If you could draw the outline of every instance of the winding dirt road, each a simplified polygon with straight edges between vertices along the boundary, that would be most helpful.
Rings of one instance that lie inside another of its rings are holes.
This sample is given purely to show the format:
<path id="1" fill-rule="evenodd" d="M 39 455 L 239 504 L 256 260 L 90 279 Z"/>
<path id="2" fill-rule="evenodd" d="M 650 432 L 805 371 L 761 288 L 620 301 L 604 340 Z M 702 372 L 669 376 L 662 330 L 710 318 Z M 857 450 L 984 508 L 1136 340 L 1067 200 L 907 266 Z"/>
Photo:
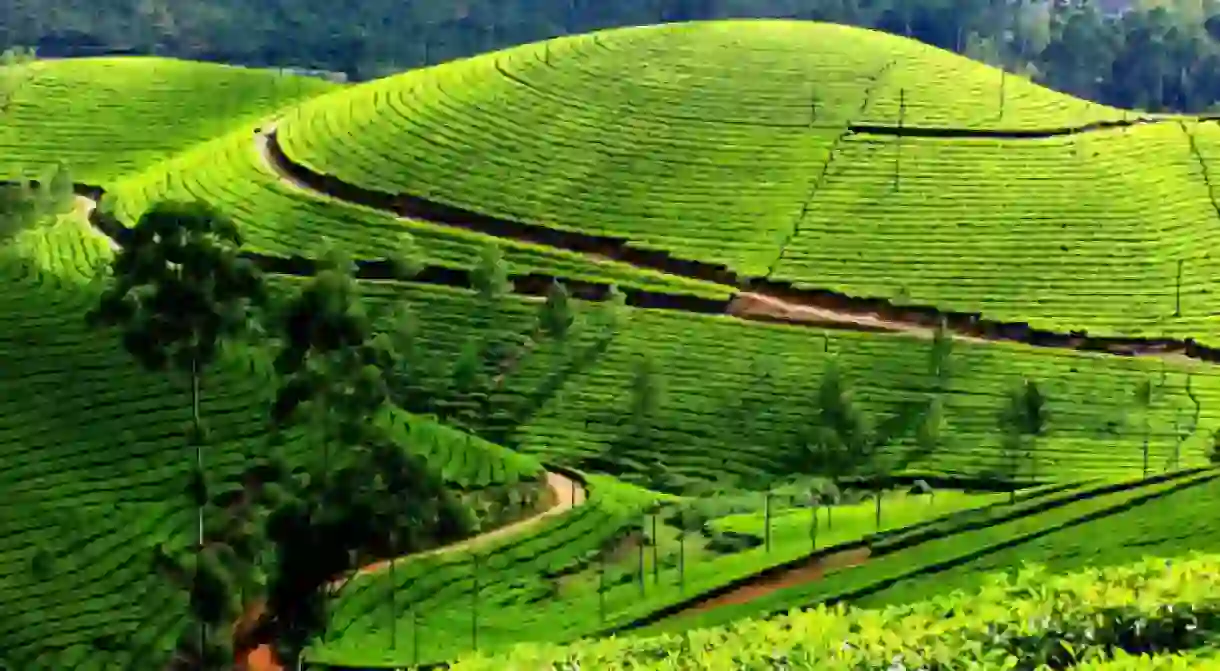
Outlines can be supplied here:
<path id="1" fill-rule="evenodd" d="M 335 593 L 351 580 L 388 569 L 392 563 L 414 560 L 418 558 L 461 551 L 484 545 L 494 540 L 518 534 L 547 518 L 560 514 L 586 502 L 588 489 L 581 483 L 560 473 L 546 471 L 546 481 L 551 504 L 545 509 L 531 516 L 504 526 L 449 544 L 423 552 L 411 554 L 392 560 L 382 560 L 365 566 L 346 576 L 332 581 L 327 587 L 328 593 Z M 263 643 L 254 647 L 236 651 L 235 665 L 239 671 L 285 671 L 275 656 L 269 644 Z M 234 627 L 236 639 L 253 629 L 264 612 L 263 604 L 255 604 Z"/>
<path id="2" fill-rule="evenodd" d="M 737 289 L 722 313 L 741 319 L 790 323 L 824 328 L 899 333 L 930 340 L 942 320 L 957 340 L 981 343 L 1006 341 L 1038 346 L 1099 352 L 1122 356 L 1152 356 L 1184 362 L 1195 360 L 1220 361 L 1220 351 L 1186 340 L 1162 340 L 1051 333 L 1036 330 L 1023 323 L 998 323 L 978 315 L 941 313 L 930 306 L 900 307 L 883 300 L 864 299 L 814 292 L 806 296 L 779 286 L 773 292 L 766 283 L 738 277 L 727 268 L 673 258 L 648 258 L 650 253 L 631 249 L 626 240 L 590 238 L 579 245 L 535 240 L 539 232 L 512 231 L 535 225 L 504 221 L 496 232 L 487 231 L 488 222 L 471 223 L 486 216 L 465 212 L 406 195 L 392 197 L 399 207 L 408 207 L 410 217 L 385 201 L 369 202 L 355 201 L 330 192 L 321 185 L 332 182 L 354 192 L 361 190 L 291 162 L 277 143 L 277 120 L 268 121 L 254 132 L 254 145 L 264 167 L 288 186 L 307 193 L 377 209 L 404 221 L 425 221 L 435 225 L 476 230 L 490 235 L 544 244 L 578 253 L 595 262 L 614 261 L 675 276 L 710 281 L 711 275 Z M 592 251 L 599 243 L 616 249 Z M 362 200 L 374 197 L 363 193 Z"/>

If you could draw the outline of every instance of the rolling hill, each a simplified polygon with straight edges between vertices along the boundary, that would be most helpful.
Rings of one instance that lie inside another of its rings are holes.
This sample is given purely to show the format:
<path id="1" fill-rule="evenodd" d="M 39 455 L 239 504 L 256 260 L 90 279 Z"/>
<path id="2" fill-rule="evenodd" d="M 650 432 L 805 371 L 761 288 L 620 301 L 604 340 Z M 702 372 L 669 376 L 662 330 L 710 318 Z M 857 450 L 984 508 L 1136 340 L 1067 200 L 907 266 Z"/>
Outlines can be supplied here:
<path id="1" fill-rule="evenodd" d="M 351 86 L 237 68 L 138 57 L 35 62 L 0 118 L 0 178 L 13 179 L 66 159 L 81 191 L 102 202 L 0 242 L 0 662 L 23 669 L 151 668 L 164 663 L 186 616 L 184 599 L 150 569 L 153 548 L 187 538 L 191 523 L 182 432 L 191 410 L 181 383 L 137 368 L 113 334 L 88 330 L 82 316 L 100 293 L 95 269 L 153 202 L 175 196 L 203 199 L 234 218 L 277 294 L 291 289 L 327 239 L 360 258 L 362 298 L 371 306 L 410 305 L 430 367 L 411 378 L 437 416 L 403 406 L 390 414 L 404 449 L 417 450 L 462 492 L 545 480 L 545 469 L 578 469 L 589 490 L 576 506 L 489 544 L 404 559 L 401 571 L 350 579 L 309 655 L 336 668 L 445 660 L 526 640 L 560 643 L 613 630 L 681 629 L 842 599 L 889 606 L 938 595 L 934 581 L 975 588 L 974 573 L 1034 558 L 1064 570 L 1137 559 L 1141 538 L 1152 551 L 1218 550 L 1187 510 L 1206 509 L 1216 496 L 1209 456 L 1220 422 L 1216 345 L 1210 243 L 1220 221 L 1209 174 L 1220 151 L 1220 130 L 1211 119 L 1154 117 L 1087 103 L 910 40 L 842 26 L 790 21 L 733 21 L 630 28 L 532 44 Z M 799 534 L 813 515 L 799 505 L 771 548 L 711 550 L 727 529 L 749 537 L 758 520 L 687 529 L 669 518 L 658 536 L 644 527 L 653 507 L 694 505 L 825 474 L 801 459 L 819 425 L 819 384 L 833 365 L 847 379 L 855 405 L 872 426 L 936 400 L 944 412 L 940 438 L 930 447 L 910 431 L 883 445 L 842 484 L 858 498 L 838 505 L 855 524 L 806 549 Z M 215 435 L 207 457 L 223 480 L 263 449 L 269 376 L 255 352 L 230 350 L 205 387 L 203 411 Z M 869 533 L 859 479 L 868 474 L 1026 489 L 1012 505 L 992 493 L 946 492 L 939 508 L 897 496 L 902 511 Z M 997 418 L 1010 391 L 1030 379 L 1044 392 L 1050 424 L 1016 469 Z M 577 292 L 571 334 L 561 342 L 537 339 L 539 294 L 558 278 Z M 482 387 L 465 399 L 451 378 L 468 348 L 494 342 L 526 343 L 517 359 L 484 363 Z M 499 244 L 516 290 L 490 304 L 471 289 L 471 269 L 492 242 Z M 929 369 L 931 322 L 952 315 L 952 377 L 942 380 Z M 658 392 L 643 441 L 632 417 L 642 359 L 653 361 Z M 378 278 L 376 263 L 411 244 L 426 268 L 410 283 Z M 739 596 L 791 566 L 819 568 L 783 590 Z M 862 566 L 817 566 L 824 553 L 866 549 Z M 665 583 L 644 588 L 644 539 L 668 553 L 650 561 Z M 620 311 L 600 300 L 612 284 L 626 289 L 631 306 Z M 315 456 L 296 435 L 288 451 L 298 466 Z M 686 581 L 686 531 L 702 534 Z M 1089 555 L 1079 531 L 1114 537 Z M 467 641 L 477 601 L 483 637 Z M 613 584 L 606 588 L 594 567 L 609 564 Z M 733 603 L 691 613 L 728 593 Z"/>

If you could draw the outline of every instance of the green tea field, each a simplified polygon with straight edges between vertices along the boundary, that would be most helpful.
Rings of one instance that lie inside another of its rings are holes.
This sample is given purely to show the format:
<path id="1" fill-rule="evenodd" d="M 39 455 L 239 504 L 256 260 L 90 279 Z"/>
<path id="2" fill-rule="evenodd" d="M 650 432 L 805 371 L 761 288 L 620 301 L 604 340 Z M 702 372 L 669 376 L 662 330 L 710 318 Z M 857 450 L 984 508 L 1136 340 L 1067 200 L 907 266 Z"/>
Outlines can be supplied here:
<path id="1" fill-rule="evenodd" d="M 136 56 L 5 62 L 0 97 L 0 671 L 195 669 L 819 669 L 1212 669 L 1220 657 L 1220 335 L 1220 259 L 1209 256 L 1220 213 L 1211 175 L 1220 167 L 1220 122 L 1209 117 L 1142 113 L 1095 104 L 907 38 L 810 20 L 732 20 L 642 26 L 557 38 L 349 85 L 271 70 Z"/>

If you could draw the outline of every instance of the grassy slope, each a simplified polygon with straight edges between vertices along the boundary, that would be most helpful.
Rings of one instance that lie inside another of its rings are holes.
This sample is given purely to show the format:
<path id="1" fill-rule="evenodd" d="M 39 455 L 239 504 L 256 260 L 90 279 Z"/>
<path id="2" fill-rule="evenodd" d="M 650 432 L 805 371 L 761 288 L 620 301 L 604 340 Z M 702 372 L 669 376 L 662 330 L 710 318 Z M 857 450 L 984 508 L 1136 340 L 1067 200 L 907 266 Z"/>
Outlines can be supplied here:
<path id="1" fill-rule="evenodd" d="M 244 123 L 215 139 L 199 145 L 149 169 L 122 178 L 109 190 L 106 205 L 113 208 L 125 222 L 133 223 L 151 203 L 161 198 L 186 196 L 203 199 L 235 219 L 245 237 L 245 244 L 254 251 L 282 256 L 307 255 L 320 244 L 324 236 L 348 249 L 356 258 L 379 258 L 398 246 L 398 236 L 405 232 L 412 235 L 420 253 L 429 264 L 458 268 L 472 267 L 488 238 L 480 234 L 422 222 L 402 220 L 378 210 L 357 206 L 295 187 L 281 180 L 258 154 L 253 134 L 256 123 Z M 584 256 L 530 244 L 507 241 L 502 246 L 509 271 L 515 274 L 539 272 L 567 278 L 709 297 L 727 297 L 729 288 L 638 269 L 621 263 L 592 260 Z"/>
<path id="2" fill-rule="evenodd" d="M 900 189 L 893 188 L 897 148 L 892 138 L 842 134 L 848 122 L 897 125 L 901 101 L 904 125 L 1002 129 L 1063 127 L 1135 116 L 1064 96 L 1010 75 L 1005 82 L 1003 116 L 999 112 L 999 71 L 909 40 L 855 28 L 799 22 L 735 21 L 615 30 L 515 48 L 373 82 L 312 100 L 281 127 L 287 154 L 304 165 L 368 188 L 410 193 L 484 212 L 571 229 L 626 236 L 639 246 L 663 249 L 681 257 L 725 263 L 740 272 L 856 295 L 932 305 L 1055 330 L 1134 336 L 1211 337 L 1215 300 L 1208 285 L 1217 268 L 1206 250 L 1217 220 L 1202 161 L 1216 152 L 1213 124 L 1176 123 L 1044 140 L 907 139 L 901 144 Z M 1179 259 L 1183 263 L 1179 314 L 1177 277 Z"/>
<path id="3" fill-rule="evenodd" d="M 957 587 L 974 587 L 985 573 L 1026 561 L 1046 561 L 1052 554 L 1044 552 L 1024 553 L 1006 546 L 1029 548 L 1071 537 L 1086 545 L 1097 544 L 1104 550 L 1119 550 L 1099 566 L 1135 560 L 1147 555 L 1178 555 L 1197 547 L 1181 541 L 1199 526 L 1182 514 L 1168 520 L 1163 530 L 1146 535 L 1152 540 L 1141 545 L 1133 532 L 1120 535 L 1130 548 L 1095 537 L 1142 518 L 1138 528 L 1146 529 L 1160 521 L 1156 518 L 1168 500 L 1177 503 L 1213 500 L 1218 489 L 1214 470 L 1176 476 L 1162 482 L 1131 481 L 1129 487 L 1098 495 L 1095 488 L 1050 495 L 1045 500 L 1059 499 L 1060 504 L 1039 512 L 1040 501 L 1032 501 L 1030 513 L 1010 519 L 997 518 L 986 526 L 968 524 L 914 544 L 905 544 L 894 537 L 895 551 L 885 550 L 885 541 L 874 546 L 874 555 L 862 565 L 833 572 L 818 581 L 791 585 L 742 603 L 678 615 L 632 632 L 638 635 L 719 625 L 744 617 L 756 617 L 831 600 L 850 599 L 852 603 L 900 603 L 942 591 L 939 577 L 947 564 L 961 564 L 948 569 L 944 592 Z M 1091 565 L 1085 561 L 1057 563 L 1068 570 Z M 1209 537 L 1197 546 L 1201 551 L 1216 547 Z M 887 588 L 893 591 L 893 599 L 884 598 Z M 1008 563 L 991 562 L 997 556 L 1003 557 Z M 1213 519 L 1209 512 L 1201 515 Z"/>
<path id="4" fill-rule="evenodd" d="M 109 57 L 34 62 L 10 107 L 0 117 L 0 176 L 35 173 L 59 160 L 68 162 L 77 181 L 104 185 L 117 178 L 148 167 L 184 149 L 231 129 L 235 124 L 256 119 L 280 107 L 338 88 L 335 84 L 315 78 L 281 75 L 272 71 L 150 57 Z"/>
<path id="5" fill-rule="evenodd" d="M 809 554 L 808 538 L 784 539 L 767 552 L 761 548 L 725 556 L 700 551 L 696 536 L 687 537 L 684 559 L 684 582 L 679 582 L 675 542 L 667 542 L 654 581 L 650 548 L 638 556 L 630 543 L 608 557 L 605 582 L 605 622 L 601 621 L 598 596 L 599 578 L 591 557 L 599 541 L 630 524 L 640 524 L 642 516 L 639 506 L 623 506 L 618 516 L 606 517 L 607 496 L 616 499 L 635 491 L 602 477 L 594 482 L 595 499 L 592 510 L 569 513 L 569 519 L 513 548 L 511 561 L 501 561 L 496 550 L 485 555 L 484 565 L 496 569 L 480 572 L 480 611 L 479 650 L 502 648 L 520 641 L 566 641 L 604 629 L 608 624 L 620 624 L 760 570 Z M 447 660 L 472 649 L 469 634 L 473 567 L 469 557 L 455 557 L 445 562 L 443 572 L 430 565 L 408 566 L 398 580 L 397 603 L 411 603 L 419 612 L 419 662 Z M 401 641 L 398 650 L 387 650 L 389 608 L 387 579 L 381 578 L 345 600 L 332 622 L 344 632 L 318 651 L 316 658 L 340 661 L 348 665 L 407 663 L 416 659 L 412 641 L 413 613 L 401 612 L 396 620 Z M 894 517 L 887 529 L 895 529 L 949 513 L 954 505 L 931 508 L 922 500 Z M 873 532 L 871 515 L 867 527 L 846 521 L 825 538 L 824 544 L 854 542 Z M 979 497 L 972 501 L 958 500 L 957 507 L 983 506 L 989 497 Z M 663 537 L 674 530 L 662 526 L 657 535 Z M 561 534 L 570 538 L 565 544 L 555 543 Z M 591 567 L 578 573 L 582 559 Z M 575 573 L 557 579 L 562 569 Z M 643 586 L 639 580 L 641 566 L 644 574 Z M 575 529 L 586 529 L 580 538 Z"/>
<path id="6" fill-rule="evenodd" d="M 0 370 L 0 487 L 6 493 L 0 511 L 0 647 L 19 668 L 126 668 L 136 650 L 138 664 L 153 664 L 171 643 L 184 613 L 182 598 L 150 571 L 151 548 L 160 541 L 184 541 L 193 520 L 184 490 L 190 462 L 182 432 L 190 418 L 188 394 L 182 383 L 140 370 L 122 350 L 115 334 L 88 331 L 82 316 L 97 294 L 83 285 L 91 263 L 110 254 L 106 244 L 76 219 L 66 218 L 53 226 L 28 231 L 16 242 L 1 248 L 0 350 L 6 363 Z M 266 417 L 262 405 L 268 386 L 235 358 L 207 377 L 203 389 L 203 413 L 215 439 L 206 452 L 205 462 L 221 477 L 239 467 L 246 453 L 259 450 Z M 466 489 L 538 475 L 538 462 L 438 426 L 432 440 L 414 446 L 443 468 L 449 482 Z M 294 440 L 288 451 L 295 460 L 308 457 L 304 444 Z"/>

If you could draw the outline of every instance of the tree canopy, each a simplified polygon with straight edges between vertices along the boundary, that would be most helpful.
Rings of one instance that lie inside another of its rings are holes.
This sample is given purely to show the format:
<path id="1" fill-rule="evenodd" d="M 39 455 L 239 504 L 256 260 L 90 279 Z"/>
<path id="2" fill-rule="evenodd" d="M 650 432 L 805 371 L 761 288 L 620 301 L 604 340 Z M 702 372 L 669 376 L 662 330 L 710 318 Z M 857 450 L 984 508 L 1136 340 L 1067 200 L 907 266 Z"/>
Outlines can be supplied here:
<path id="1" fill-rule="evenodd" d="M 33 44 L 41 54 L 54 57 L 122 53 L 156 54 L 257 66 L 321 68 L 361 79 L 554 36 L 627 25 L 734 17 L 782 17 L 833 21 L 901 34 L 1024 74 L 1057 89 L 1103 103 L 1159 111 L 1202 111 L 1220 102 L 1220 8 L 1213 2 L 1190 3 L 1120 0 L 996 3 L 985 0 L 750 0 L 624 0 L 610 4 L 588 0 L 489 0 L 457 4 L 432 0 L 375 0 L 337 5 L 319 0 L 279 0 L 271 5 L 227 0 L 155 4 L 151 10 L 136 0 L 16 0 L 0 29 L 0 49 Z"/>

